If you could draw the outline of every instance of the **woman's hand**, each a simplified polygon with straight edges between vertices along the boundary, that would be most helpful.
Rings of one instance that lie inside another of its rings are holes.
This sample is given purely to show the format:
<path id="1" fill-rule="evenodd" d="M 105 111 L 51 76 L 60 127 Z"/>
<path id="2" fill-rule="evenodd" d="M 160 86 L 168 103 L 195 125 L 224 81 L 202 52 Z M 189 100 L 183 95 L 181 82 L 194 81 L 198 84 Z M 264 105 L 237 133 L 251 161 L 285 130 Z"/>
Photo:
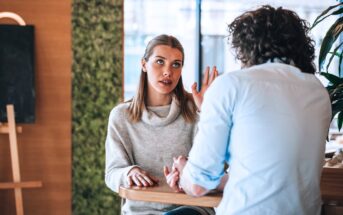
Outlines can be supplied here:
<path id="1" fill-rule="evenodd" d="M 193 98 L 197 107 L 199 111 L 201 110 L 201 106 L 203 99 L 204 95 L 206 91 L 213 81 L 218 75 L 218 72 L 216 67 L 215 66 L 212 68 L 212 72 L 210 76 L 209 74 L 210 70 L 210 67 L 207 66 L 205 70 L 204 78 L 202 84 L 201 89 L 198 93 L 197 88 L 197 83 L 195 82 L 192 86 L 192 92 Z"/>
<path id="2" fill-rule="evenodd" d="M 164 165 L 164 175 L 166 179 L 167 183 L 175 192 L 179 192 L 183 191 L 179 185 L 179 179 L 180 175 L 178 170 L 173 166 L 172 169 L 171 173 L 166 165 L 165 167 Z"/>
<path id="3" fill-rule="evenodd" d="M 153 186 L 158 183 L 158 179 L 150 175 L 145 171 L 144 171 L 138 167 L 134 167 L 128 172 L 127 177 L 127 181 L 130 187 L 135 185 L 141 187 L 146 187 Z"/>

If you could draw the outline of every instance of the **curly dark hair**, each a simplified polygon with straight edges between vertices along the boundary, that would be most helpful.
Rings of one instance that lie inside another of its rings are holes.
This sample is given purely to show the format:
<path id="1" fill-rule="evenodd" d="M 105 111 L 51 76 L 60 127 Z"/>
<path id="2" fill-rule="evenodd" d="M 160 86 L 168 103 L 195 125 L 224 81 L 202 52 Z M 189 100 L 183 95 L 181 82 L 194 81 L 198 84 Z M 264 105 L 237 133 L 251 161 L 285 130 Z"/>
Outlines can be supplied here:
<path id="1" fill-rule="evenodd" d="M 290 10 L 284 9 L 282 7 L 274 8 L 269 5 L 265 5 L 256 10 L 248 11 L 235 19 L 232 23 L 228 25 L 229 37 L 232 47 L 236 53 L 236 58 L 242 62 L 245 67 L 261 64 L 266 62 L 270 59 L 276 58 L 283 59 L 288 63 L 292 60 L 294 63 L 302 72 L 314 74 L 316 70 L 313 61 L 315 56 L 314 53 L 314 41 L 308 36 L 310 29 L 307 22 L 299 17 L 296 13 Z"/>

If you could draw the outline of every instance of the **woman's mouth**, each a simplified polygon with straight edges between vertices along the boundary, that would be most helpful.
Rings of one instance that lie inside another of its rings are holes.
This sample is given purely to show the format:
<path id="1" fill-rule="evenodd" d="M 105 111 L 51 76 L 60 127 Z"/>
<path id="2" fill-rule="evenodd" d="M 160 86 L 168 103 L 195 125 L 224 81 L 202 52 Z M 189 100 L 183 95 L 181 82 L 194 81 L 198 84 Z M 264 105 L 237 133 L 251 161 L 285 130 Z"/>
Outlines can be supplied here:
<path id="1" fill-rule="evenodd" d="M 173 82 L 169 79 L 165 79 L 158 82 L 162 83 L 164 85 L 171 85 L 172 83 Z"/>

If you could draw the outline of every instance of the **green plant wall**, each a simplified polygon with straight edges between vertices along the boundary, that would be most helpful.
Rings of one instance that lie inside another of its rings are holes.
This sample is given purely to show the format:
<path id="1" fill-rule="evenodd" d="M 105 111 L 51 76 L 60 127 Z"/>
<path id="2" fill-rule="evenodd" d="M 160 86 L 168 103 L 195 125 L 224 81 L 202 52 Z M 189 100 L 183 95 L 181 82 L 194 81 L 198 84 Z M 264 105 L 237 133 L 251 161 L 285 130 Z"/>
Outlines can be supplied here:
<path id="1" fill-rule="evenodd" d="M 108 117 L 111 109 L 120 101 L 122 96 L 123 40 L 123 0 L 73 0 L 72 5 L 72 20 L 73 76 L 72 86 L 73 104 L 73 124 L 72 128 L 73 136 L 73 162 L 72 167 L 73 185 L 72 206 L 74 215 L 94 215 L 119 214 L 120 206 L 120 200 L 117 195 L 110 191 L 105 185 L 104 180 L 105 151 L 104 146 L 106 135 Z"/>

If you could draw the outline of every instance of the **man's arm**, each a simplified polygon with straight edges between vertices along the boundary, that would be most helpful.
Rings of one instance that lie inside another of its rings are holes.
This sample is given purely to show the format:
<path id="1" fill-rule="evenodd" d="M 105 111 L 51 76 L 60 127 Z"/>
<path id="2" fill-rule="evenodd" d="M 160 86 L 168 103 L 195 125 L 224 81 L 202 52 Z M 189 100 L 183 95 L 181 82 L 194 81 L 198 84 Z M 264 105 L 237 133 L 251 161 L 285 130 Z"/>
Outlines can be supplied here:
<path id="1" fill-rule="evenodd" d="M 225 175 L 224 173 L 224 175 L 221 179 L 219 186 L 218 185 L 217 190 L 223 192 L 224 189 L 227 182 L 229 178 L 229 176 L 227 172 Z"/>
<path id="2" fill-rule="evenodd" d="M 226 76 L 219 77 L 214 81 L 205 93 L 200 118 L 198 125 L 198 131 L 194 139 L 192 148 L 189 154 L 188 161 L 186 157 L 176 159 L 176 167 L 180 173 L 180 185 L 186 193 L 195 196 L 201 196 L 206 194 L 212 190 L 218 189 L 222 190 L 227 179 L 223 178 L 225 174 L 224 169 L 224 164 L 230 159 L 229 149 L 230 135 L 233 124 L 233 117 L 234 105 L 236 100 L 238 85 L 237 81 L 234 76 L 224 75 Z"/>
<path id="3" fill-rule="evenodd" d="M 174 160 L 174 166 L 179 172 L 182 177 L 181 178 L 180 183 L 180 187 L 189 195 L 196 196 L 194 197 L 199 197 L 205 195 L 211 191 L 199 185 L 195 184 L 192 183 L 187 174 L 183 175 L 183 170 L 187 163 L 187 158 L 183 156 L 179 156 L 178 158 Z M 221 178 L 220 183 L 216 189 L 218 191 L 223 191 L 223 190 L 228 179 L 228 174 L 226 174 Z"/>

